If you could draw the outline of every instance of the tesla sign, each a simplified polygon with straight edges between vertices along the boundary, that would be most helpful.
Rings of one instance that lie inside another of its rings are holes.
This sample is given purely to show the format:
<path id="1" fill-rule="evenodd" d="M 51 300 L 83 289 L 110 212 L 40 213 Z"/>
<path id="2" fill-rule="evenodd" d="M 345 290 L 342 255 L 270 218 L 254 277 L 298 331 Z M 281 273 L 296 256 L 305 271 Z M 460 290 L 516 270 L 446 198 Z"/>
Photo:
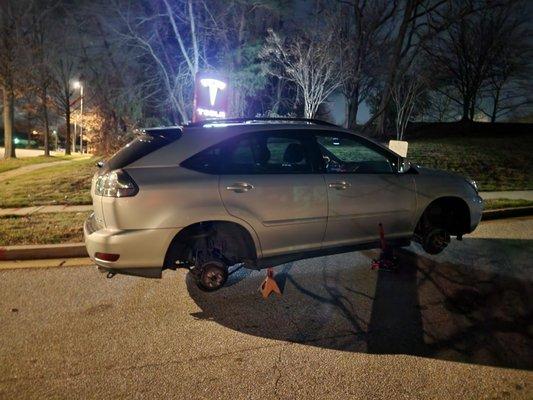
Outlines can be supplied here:
<path id="1" fill-rule="evenodd" d="M 211 72 L 199 72 L 196 77 L 195 82 L 194 107 L 194 121 L 198 121 L 208 119 L 213 119 L 226 118 L 227 114 L 228 100 L 228 85 L 227 80 L 222 75 Z"/>

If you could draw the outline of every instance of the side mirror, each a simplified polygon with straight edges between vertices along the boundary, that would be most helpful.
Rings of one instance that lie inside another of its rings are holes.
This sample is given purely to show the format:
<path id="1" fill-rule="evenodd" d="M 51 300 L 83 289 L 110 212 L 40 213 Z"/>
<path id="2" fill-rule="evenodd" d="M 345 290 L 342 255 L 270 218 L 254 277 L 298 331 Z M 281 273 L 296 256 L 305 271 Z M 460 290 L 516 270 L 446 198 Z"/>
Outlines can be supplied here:
<path id="1" fill-rule="evenodd" d="M 412 166 L 410 161 L 405 158 L 401 158 L 403 159 L 399 159 L 398 168 L 398 173 L 404 173 L 408 172 L 411 168 Z"/>

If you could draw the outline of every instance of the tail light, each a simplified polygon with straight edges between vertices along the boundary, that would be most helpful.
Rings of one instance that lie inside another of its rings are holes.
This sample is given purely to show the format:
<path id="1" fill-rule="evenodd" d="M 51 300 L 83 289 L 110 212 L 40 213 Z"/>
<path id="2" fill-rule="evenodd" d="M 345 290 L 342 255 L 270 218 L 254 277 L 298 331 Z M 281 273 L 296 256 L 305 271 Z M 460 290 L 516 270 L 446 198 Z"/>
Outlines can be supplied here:
<path id="1" fill-rule="evenodd" d="M 95 258 L 101 260 L 105 261 L 114 262 L 118 260 L 120 256 L 119 254 L 109 253 L 96 252 L 95 254 Z"/>
<path id="2" fill-rule="evenodd" d="M 111 197 L 128 197 L 135 196 L 138 192 L 138 187 L 128 173 L 120 169 L 116 170 L 110 171 L 97 177 L 95 187 L 95 194 L 100 196 Z"/>

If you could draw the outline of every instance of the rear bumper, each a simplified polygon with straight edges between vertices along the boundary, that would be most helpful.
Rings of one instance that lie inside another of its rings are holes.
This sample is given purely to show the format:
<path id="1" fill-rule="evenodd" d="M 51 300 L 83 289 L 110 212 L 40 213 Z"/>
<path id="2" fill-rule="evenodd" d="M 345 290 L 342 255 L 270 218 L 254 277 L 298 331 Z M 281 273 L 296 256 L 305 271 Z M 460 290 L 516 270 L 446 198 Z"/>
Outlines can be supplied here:
<path id="1" fill-rule="evenodd" d="M 92 216 L 84 223 L 84 240 L 90 258 L 99 266 L 107 270 L 135 275 L 149 276 L 160 275 L 167 249 L 177 230 L 173 229 L 156 229 L 122 230 L 110 229 L 97 226 Z M 118 254 L 118 261 L 106 261 L 95 257 L 96 252 Z"/>

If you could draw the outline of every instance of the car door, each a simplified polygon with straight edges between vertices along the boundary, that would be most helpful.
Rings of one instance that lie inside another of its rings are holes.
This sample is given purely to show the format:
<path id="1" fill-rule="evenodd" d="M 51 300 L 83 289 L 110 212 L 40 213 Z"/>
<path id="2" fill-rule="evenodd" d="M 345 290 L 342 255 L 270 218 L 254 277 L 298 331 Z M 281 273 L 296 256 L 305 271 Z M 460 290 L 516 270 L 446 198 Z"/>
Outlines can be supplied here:
<path id="1" fill-rule="evenodd" d="M 411 236 L 412 222 L 416 206 L 416 196 L 413 175 L 398 173 L 398 156 L 376 144 L 358 136 L 340 132 L 324 132 L 317 135 L 317 143 L 324 161 L 324 175 L 327 188 L 329 209 L 327 226 L 323 246 L 328 247 L 372 242 L 379 239 L 378 223 L 382 223 L 387 237 L 392 238 Z"/>
<path id="2" fill-rule="evenodd" d="M 249 223 L 257 233 L 260 240 L 263 257 L 320 248 L 325 231 L 327 216 L 327 196 L 325 182 L 317 164 L 320 156 L 316 151 L 313 136 L 301 132 L 288 130 L 278 131 L 255 132 L 238 137 L 225 143 L 222 152 L 223 166 L 220 172 L 219 191 L 224 205 L 230 214 Z"/>

